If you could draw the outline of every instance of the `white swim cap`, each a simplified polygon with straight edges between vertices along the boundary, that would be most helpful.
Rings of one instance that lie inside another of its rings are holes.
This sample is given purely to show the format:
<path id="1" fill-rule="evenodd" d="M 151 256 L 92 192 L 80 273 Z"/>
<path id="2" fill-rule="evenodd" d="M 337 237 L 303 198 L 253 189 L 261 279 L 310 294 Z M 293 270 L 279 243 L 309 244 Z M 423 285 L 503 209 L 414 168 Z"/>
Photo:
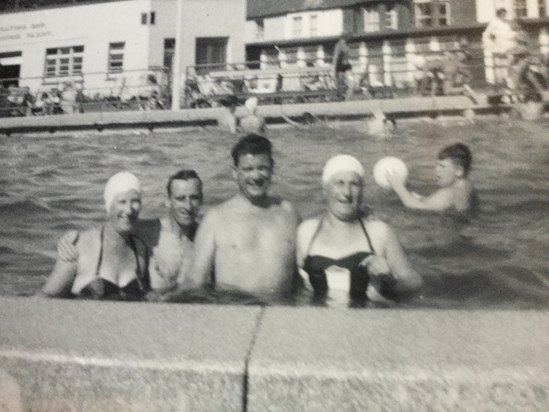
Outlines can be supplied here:
<path id="1" fill-rule="evenodd" d="M 360 162 L 354 157 L 349 155 L 343 154 L 339 154 L 329 159 L 326 163 L 323 170 L 322 177 L 322 183 L 325 184 L 337 173 L 342 171 L 347 172 L 354 172 L 359 175 L 362 180 L 365 174 L 364 169 Z"/>
<path id="2" fill-rule="evenodd" d="M 127 171 L 123 171 L 115 174 L 111 176 L 107 183 L 105 187 L 104 194 L 105 206 L 108 213 L 113 202 L 115 197 L 119 194 L 125 193 L 131 190 L 135 190 L 141 194 L 141 185 L 139 179 L 133 174 Z"/>
<path id="3" fill-rule="evenodd" d="M 258 99 L 255 97 L 251 97 L 247 99 L 244 104 L 245 106 L 252 115 L 255 111 L 257 107 L 258 103 Z"/>

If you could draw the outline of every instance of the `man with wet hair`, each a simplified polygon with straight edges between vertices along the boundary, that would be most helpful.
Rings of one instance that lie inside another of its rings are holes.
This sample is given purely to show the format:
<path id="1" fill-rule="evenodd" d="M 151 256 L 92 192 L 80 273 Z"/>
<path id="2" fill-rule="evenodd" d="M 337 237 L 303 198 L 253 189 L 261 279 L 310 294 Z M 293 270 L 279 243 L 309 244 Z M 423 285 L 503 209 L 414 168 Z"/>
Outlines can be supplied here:
<path id="1" fill-rule="evenodd" d="M 269 193 L 274 166 L 271 141 L 261 135 L 249 134 L 241 139 L 232 149 L 232 174 L 238 186 L 238 193 L 228 200 L 212 208 L 200 224 L 195 241 L 195 255 L 191 276 L 187 277 L 180 290 L 210 286 L 219 291 L 235 291 L 251 295 L 264 301 L 278 300 L 291 292 L 296 278 L 295 251 L 295 232 L 300 219 L 293 205 L 289 202 Z"/>
<path id="2" fill-rule="evenodd" d="M 145 241 L 152 252 L 149 267 L 152 294 L 149 294 L 148 299 L 159 299 L 161 295 L 175 289 L 178 284 L 183 282 L 192 265 L 194 250 L 193 244 L 198 225 L 200 210 L 203 202 L 202 181 L 194 169 L 183 169 L 170 176 L 167 185 L 167 198 L 165 204 L 168 209 L 168 215 L 160 219 L 139 220 L 136 225 L 136 234 Z M 76 260 L 78 255 L 75 245 L 79 233 L 73 231 L 68 231 L 61 239 L 58 250 L 61 259 L 68 261 Z"/>
<path id="3" fill-rule="evenodd" d="M 393 189 L 406 207 L 412 209 L 435 211 L 449 211 L 464 212 L 473 210 L 478 206 L 478 202 L 473 184 L 468 178 L 472 160 L 472 155 L 470 149 L 462 143 L 456 143 L 445 147 L 438 153 L 435 173 L 440 189 L 428 196 L 421 196 L 406 189 L 405 183 L 397 174 L 390 171 L 387 174 L 387 178 Z"/>

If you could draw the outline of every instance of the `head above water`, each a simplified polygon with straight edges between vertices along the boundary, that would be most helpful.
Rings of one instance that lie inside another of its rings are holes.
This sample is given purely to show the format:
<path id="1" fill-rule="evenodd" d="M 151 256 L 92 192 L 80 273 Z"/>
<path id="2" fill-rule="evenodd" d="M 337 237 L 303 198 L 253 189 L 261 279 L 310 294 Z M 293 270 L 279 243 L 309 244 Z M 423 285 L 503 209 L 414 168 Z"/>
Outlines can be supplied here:
<path id="1" fill-rule="evenodd" d="M 196 179 L 199 183 L 200 191 L 202 196 L 202 182 L 196 171 L 193 169 L 182 169 L 169 177 L 168 182 L 166 186 L 168 197 L 172 197 L 172 182 L 175 180 L 182 180 L 187 181 L 192 179 Z"/>
<path id="2" fill-rule="evenodd" d="M 354 157 L 350 155 L 344 154 L 339 154 L 334 156 L 327 161 L 323 169 L 322 178 L 322 182 L 324 186 L 331 180 L 333 176 L 340 172 L 354 172 L 363 180 L 365 172 L 363 167 L 359 161 Z"/>
<path id="3" fill-rule="evenodd" d="M 127 171 L 122 171 L 111 176 L 105 185 L 104 194 L 105 206 L 108 213 L 111 208 L 111 206 L 117 195 L 123 194 L 133 190 L 140 194 L 142 193 L 141 185 L 139 179 L 133 174 Z"/>
<path id="4" fill-rule="evenodd" d="M 438 154 L 437 159 L 439 160 L 450 159 L 454 165 L 463 168 L 463 177 L 467 177 L 471 167 L 472 161 L 472 154 L 469 148 L 465 145 L 461 143 L 454 143 L 456 144 L 449 145 L 441 149 Z"/>
<path id="5" fill-rule="evenodd" d="M 507 10 L 504 8 L 500 8 L 496 10 L 496 16 L 501 19 L 505 19 L 507 15 Z"/>
<path id="6" fill-rule="evenodd" d="M 271 166 L 274 166 L 274 161 L 272 157 L 272 144 L 268 139 L 260 135 L 252 133 L 247 135 L 240 139 L 238 143 L 233 148 L 231 153 L 234 166 L 237 167 L 241 157 L 249 154 L 252 155 L 267 155 L 271 162 Z"/>

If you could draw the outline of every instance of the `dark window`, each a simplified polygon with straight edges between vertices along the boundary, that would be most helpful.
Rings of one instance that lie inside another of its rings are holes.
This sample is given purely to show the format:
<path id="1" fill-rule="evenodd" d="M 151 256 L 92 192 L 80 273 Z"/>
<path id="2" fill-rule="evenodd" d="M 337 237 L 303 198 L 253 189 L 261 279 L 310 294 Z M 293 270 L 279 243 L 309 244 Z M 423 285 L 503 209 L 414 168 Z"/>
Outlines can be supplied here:
<path id="1" fill-rule="evenodd" d="M 141 16 L 141 23 L 142 25 L 146 25 L 147 23 L 147 13 L 142 13 Z"/>
<path id="2" fill-rule="evenodd" d="M 109 73 L 119 73 L 123 71 L 124 50 L 125 46 L 125 42 L 118 42 L 114 43 L 109 43 L 108 70 Z"/>
<path id="3" fill-rule="evenodd" d="M 228 38 L 225 37 L 221 38 L 210 38 L 196 38 L 196 65 L 211 65 L 206 70 L 202 70 L 201 72 L 218 69 L 224 69 L 226 61 L 226 57 Z"/>
<path id="4" fill-rule="evenodd" d="M 155 19 L 156 15 L 155 12 L 150 12 L 150 23 L 151 25 L 155 25 Z"/>
<path id="5" fill-rule="evenodd" d="M 164 40 L 164 50 L 163 63 L 163 67 L 171 71 L 172 71 L 173 60 L 175 53 L 175 39 L 171 38 L 167 38 L 165 39 Z"/>
<path id="6" fill-rule="evenodd" d="M 71 46 L 73 47 L 52 48 L 46 49 L 45 64 L 45 71 L 44 76 L 49 78 L 78 75 L 82 73 L 84 46 Z"/>

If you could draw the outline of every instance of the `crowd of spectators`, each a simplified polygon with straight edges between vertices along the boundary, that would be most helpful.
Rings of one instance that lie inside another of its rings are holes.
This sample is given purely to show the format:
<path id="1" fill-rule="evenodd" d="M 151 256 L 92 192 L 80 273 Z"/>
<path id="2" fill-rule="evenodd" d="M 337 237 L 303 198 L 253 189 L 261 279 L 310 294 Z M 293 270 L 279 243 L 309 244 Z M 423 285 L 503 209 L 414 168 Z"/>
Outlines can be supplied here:
<path id="1" fill-rule="evenodd" d="M 89 111 L 116 110 L 164 110 L 169 102 L 169 94 L 165 88 L 158 83 L 155 75 L 149 74 L 146 79 L 146 85 L 139 88 L 132 93 L 123 81 L 119 90 L 108 95 L 103 95 L 97 92 L 92 96 L 86 94 L 81 84 L 71 81 L 66 81 L 60 85 L 47 90 L 40 90 L 33 93 L 28 86 L 18 87 L 12 84 L 7 87 L 0 85 L 0 117 L 36 116 L 81 113 Z"/>

